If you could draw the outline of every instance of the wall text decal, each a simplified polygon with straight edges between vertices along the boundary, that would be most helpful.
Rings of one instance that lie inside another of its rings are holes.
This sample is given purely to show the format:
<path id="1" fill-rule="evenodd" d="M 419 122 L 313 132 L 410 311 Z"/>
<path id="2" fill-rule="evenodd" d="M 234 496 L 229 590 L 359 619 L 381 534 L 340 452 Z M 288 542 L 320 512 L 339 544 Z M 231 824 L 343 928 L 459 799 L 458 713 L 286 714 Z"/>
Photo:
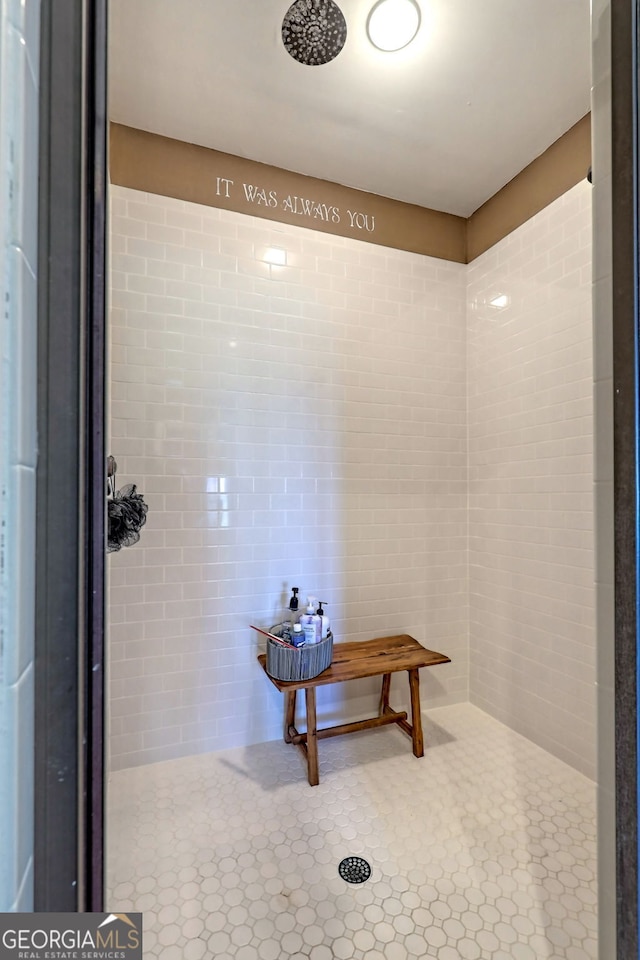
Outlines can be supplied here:
<path id="1" fill-rule="evenodd" d="M 343 222 L 343 213 L 340 207 L 317 201 L 311 198 L 288 193 L 285 197 L 280 196 L 277 190 L 242 181 L 242 188 L 246 202 L 261 207 L 277 209 L 312 220 L 336 224 Z M 346 209 L 344 222 L 352 229 L 373 233 L 375 229 L 375 215 L 356 210 Z M 216 195 L 233 200 L 234 179 L 216 176 Z"/>

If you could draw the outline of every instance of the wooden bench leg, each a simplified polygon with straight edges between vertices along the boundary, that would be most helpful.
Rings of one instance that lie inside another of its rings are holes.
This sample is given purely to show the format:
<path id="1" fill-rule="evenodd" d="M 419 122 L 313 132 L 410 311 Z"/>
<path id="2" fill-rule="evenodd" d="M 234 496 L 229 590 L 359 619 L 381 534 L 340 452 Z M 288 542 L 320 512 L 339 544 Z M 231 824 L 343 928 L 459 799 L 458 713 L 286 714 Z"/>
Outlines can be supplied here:
<path id="1" fill-rule="evenodd" d="M 418 668 L 413 668 L 408 671 L 409 677 L 412 719 L 412 731 L 413 753 L 416 757 L 424 757 L 424 747 L 420 708 L 419 681 L 419 672 Z"/>
<path id="2" fill-rule="evenodd" d="M 315 687 L 305 687 L 306 711 L 306 724 L 307 728 L 306 743 L 306 748 L 308 771 L 308 781 L 310 785 L 319 785 L 319 780 L 318 759 L 317 736 L 316 703 L 316 694 Z"/>
<path id="3" fill-rule="evenodd" d="M 383 716 L 390 709 L 389 704 L 389 699 L 391 676 L 390 674 L 385 674 L 383 675 L 379 709 L 379 716 Z"/>
<path id="4" fill-rule="evenodd" d="M 285 692 L 285 704 L 284 727 L 284 741 L 291 744 L 292 738 L 290 730 L 295 724 L 296 690 Z"/>

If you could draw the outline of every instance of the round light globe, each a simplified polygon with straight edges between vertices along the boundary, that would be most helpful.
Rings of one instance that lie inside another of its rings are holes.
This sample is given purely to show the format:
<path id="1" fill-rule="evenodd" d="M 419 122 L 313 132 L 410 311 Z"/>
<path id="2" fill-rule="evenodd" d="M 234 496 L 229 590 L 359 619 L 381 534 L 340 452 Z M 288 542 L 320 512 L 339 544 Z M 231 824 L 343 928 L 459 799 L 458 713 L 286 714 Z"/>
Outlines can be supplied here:
<path id="1" fill-rule="evenodd" d="M 378 0 L 369 15 L 367 22 L 367 33 L 372 44 L 382 51 L 391 52 L 399 50 L 408 45 L 415 37 L 420 26 L 421 15 L 420 10 L 415 0 Z"/>

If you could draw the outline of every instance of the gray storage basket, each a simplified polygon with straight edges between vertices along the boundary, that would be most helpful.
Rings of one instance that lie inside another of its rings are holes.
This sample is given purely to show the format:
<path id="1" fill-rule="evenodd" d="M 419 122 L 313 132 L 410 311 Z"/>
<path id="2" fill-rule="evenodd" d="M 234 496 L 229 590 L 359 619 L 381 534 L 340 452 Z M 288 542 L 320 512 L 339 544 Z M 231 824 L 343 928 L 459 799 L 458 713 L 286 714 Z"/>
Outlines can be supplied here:
<path id="1" fill-rule="evenodd" d="M 326 639 L 317 643 L 294 648 L 285 647 L 267 638 L 266 643 L 266 672 L 275 679 L 285 681 L 296 681 L 312 679 L 317 676 L 330 666 L 332 660 L 333 642 L 333 636 L 330 632 Z M 271 632 L 278 635 L 278 628 L 271 628 Z"/>

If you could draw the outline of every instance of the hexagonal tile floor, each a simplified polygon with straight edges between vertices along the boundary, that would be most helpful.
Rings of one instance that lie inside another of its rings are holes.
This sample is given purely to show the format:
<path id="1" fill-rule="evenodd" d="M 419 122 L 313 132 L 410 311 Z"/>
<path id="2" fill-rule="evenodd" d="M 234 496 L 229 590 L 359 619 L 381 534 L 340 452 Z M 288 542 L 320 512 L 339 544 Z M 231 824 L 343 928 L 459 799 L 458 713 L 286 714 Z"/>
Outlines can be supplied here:
<path id="1" fill-rule="evenodd" d="M 426 757 L 414 759 L 406 736 L 393 727 L 323 741 L 320 745 L 321 785 L 309 788 L 298 750 L 279 741 L 116 772 L 111 778 L 108 795 L 108 910 L 144 912 L 145 956 L 173 960 L 334 960 L 485 960 L 592 960 L 597 957 L 595 787 L 591 781 L 471 705 L 465 704 L 424 712 Z M 364 857 L 372 867 L 370 880 L 354 886 L 339 877 L 338 864 L 347 856 Z"/>

